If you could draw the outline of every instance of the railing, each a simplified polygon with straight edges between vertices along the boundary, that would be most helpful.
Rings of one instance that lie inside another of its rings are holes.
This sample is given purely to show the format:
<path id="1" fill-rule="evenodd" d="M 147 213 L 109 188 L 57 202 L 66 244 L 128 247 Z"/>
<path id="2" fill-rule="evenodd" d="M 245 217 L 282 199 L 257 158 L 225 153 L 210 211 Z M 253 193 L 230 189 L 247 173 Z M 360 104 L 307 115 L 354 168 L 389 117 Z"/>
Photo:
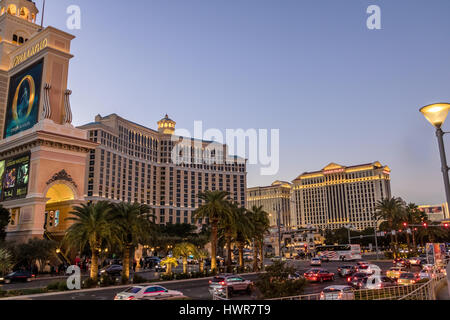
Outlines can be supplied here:
<path id="1" fill-rule="evenodd" d="M 321 297 L 321 294 L 317 294 L 296 296 L 273 299 L 269 300 L 436 300 L 437 291 L 447 282 L 446 274 L 438 273 L 433 275 L 431 279 L 425 283 L 410 285 L 390 287 L 374 290 L 357 290 L 352 293 L 354 294 L 345 294 L 341 296 L 337 294 L 327 294 Z"/>

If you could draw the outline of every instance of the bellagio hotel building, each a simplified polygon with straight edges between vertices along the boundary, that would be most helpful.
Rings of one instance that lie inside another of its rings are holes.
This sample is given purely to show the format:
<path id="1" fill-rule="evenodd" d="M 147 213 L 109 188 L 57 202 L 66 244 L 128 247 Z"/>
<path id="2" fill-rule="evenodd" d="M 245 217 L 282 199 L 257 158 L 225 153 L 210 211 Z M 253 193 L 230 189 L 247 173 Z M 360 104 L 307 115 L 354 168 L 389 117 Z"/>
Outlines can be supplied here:
<path id="1" fill-rule="evenodd" d="M 293 181 L 293 191 L 292 195 L 293 201 L 292 218 L 297 227 L 314 226 L 323 229 L 338 229 L 349 225 L 358 230 L 375 227 L 374 215 L 376 211 L 376 206 L 378 201 L 391 197 L 390 179 L 391 169 L 378 162 L 347 167 L 332 163 L 320 171 L 305 173 Z"/>
<path id="2" fill-rule="evenodd" d="M 177 144 L 175 137 L 175 127 L 176 123 L 167 116 L 159 122 L 157 131 L 132 122 L 122 118 L 115 114 L 104 117 L 97 115 L 95 122 L 79 127 L 88 131 L 91 140 L 101 145 L 92 151 L 88 160 L 86 185 L 87 195 L 86 201 L 97 201 L 101 200 L 135 202 L 151 206 L 154 210 L 158 224 L 167 224 L 186 223 L 200 225 L 209 221 L 196 221 L 193 217 L 193 212 L 203 203 L 197 198 L 198 194 L 207 190 L 212 191 L 218 190 L 230 193 L 230 199 L 244 207 L 246 202 L 246 187 L 247 181 L 246 160 L 236 157 L 232 157 L 232 161 L 221 161 L 201 162 L 197 161 L 173 162 L 172 151 Z M 193 140 L 189 138 L 192 157 L 199 154 L 203 154 L 212 142 Z M 227 145 L 219 145 L 219 151 L 210 151 L 227 154 Z"/>

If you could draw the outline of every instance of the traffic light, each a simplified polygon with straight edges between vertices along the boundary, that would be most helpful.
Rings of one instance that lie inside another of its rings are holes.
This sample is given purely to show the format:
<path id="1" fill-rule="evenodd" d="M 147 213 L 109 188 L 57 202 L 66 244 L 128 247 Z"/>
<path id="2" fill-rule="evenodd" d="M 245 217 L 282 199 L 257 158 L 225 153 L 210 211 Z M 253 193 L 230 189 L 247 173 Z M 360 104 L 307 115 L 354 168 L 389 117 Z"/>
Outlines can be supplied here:
<path id="1" fill-rule="evenodd" d="M 428 224 L 427 223 L 423 223 L 423 225 L 426 229 L 428 226 Z"/>
<path id="2" fill-rule="evenodd" d="M 449 224 L 447 223 L 445 223 L 444 226 L 445 229 L 448 229 L 449 228 Z"/>
<path id="3" fill-rule="evenodd" d="M 403 225 L 406 229 L 408 225 L 408 223 L 404 222 Z"/>

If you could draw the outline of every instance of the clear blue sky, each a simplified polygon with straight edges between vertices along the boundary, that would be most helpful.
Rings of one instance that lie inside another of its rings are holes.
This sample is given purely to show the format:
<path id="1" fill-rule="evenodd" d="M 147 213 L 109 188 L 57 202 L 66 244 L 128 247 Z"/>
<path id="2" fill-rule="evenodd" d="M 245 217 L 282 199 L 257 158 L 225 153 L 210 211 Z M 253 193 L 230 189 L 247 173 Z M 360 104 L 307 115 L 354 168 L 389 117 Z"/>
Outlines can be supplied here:
<path id="1" fill-rule="evenodd" d="M 266 185 L 277 179 L 292 180 L 303 172 L 321 169 L 331 162 L 349 165 L 379 161 L 391 167 L 393 194 L 419 204 L 435 204 L 445 202 L 437 145 L 433 129 L 418 112 L 420 107 L 433 102 L 450 101 L 450 0 L 388 0 L 314 0 L 130 0 L 124 1 L 48 0 L 45 23 L 75 34 L 69 86 L 73 91 L 72 101 L 75 125 L 91 122 L 98 113 L 105 115 L 113 113 L 153 128 L 166 112 L 183 128 L 192 129 L 194 120 L 202 120 L 207 128 L 273 128 L 281 130 L 281 169 L 277 176 L 261 177 L 257 167 L 249 167 L 249 186 Z M 82 30 L 71 31 L 66 28 L 66 7 L 77 3 L 82 9 Z M 380 5 L 382 12 L 382 30 L 372 31 L 366 28 L 366 8 L 372 4 Z"/>

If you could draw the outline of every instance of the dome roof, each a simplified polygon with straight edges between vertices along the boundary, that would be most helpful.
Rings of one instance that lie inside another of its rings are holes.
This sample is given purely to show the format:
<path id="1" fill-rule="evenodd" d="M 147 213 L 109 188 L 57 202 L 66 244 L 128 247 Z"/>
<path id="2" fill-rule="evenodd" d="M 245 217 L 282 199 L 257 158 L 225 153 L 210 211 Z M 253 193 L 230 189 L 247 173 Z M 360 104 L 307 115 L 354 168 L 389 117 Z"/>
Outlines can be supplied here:
<path id="1" fill-rule="evenodd" d="M 166 114 L 165 118 L 161 119 L 158 123 L 158 128 L 159 132 L 166 134 L 174 134 L 176 122 L 169 118 L 170 117 Z"/>

